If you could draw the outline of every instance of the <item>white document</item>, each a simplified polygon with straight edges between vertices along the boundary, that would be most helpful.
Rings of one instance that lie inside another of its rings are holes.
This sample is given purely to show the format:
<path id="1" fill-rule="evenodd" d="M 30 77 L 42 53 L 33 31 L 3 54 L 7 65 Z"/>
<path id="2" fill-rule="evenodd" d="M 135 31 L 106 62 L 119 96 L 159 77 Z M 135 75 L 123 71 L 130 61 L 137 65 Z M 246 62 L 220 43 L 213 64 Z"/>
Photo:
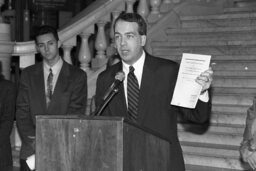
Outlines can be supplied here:
<path id="1" fill-rule="evenodd" d="M 35 154 L 34 154 L 30 156 L 29 156 L 26 161 L 27 164 L 30 169 L 31 170 L 35 170 Z"/>
<path id="2" fill-rule="evenodd" d="M 171 105 L 174 105 L 189 108 L 195 108 L 202 89 L 202 86 L 195 82 L 195 80 L 202 72 L 206 71 L 209 67 L 211 56 L 209 55 L 203 55 L 195 54 L 183 53 L 183 54 L 179 70 L 178 76 L 171 103 Z"/>

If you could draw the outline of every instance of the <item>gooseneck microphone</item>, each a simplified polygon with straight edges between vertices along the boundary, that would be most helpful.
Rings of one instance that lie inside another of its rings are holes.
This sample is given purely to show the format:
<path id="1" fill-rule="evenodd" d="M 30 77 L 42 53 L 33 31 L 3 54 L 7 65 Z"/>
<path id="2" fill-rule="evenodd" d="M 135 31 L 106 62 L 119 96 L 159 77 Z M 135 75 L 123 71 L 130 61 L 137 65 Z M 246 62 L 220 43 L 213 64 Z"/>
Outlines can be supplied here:
<path id="1" fill-rule="evenodd" d="M 115 76 L 115 80 L 107 90 L 102 99 L 103 101 L 104 102 L 100 105 L 99 109 L 98 107 L 95 113 L 95 116 L 97 116 L 101 115 L 102 112 L 106 106 L 114 96 L 114 95 L 118 93 L 119 89 L 119 86 L 123 81 L 125 77 L 125 75 L 123 71 L 118 72 Z"/>

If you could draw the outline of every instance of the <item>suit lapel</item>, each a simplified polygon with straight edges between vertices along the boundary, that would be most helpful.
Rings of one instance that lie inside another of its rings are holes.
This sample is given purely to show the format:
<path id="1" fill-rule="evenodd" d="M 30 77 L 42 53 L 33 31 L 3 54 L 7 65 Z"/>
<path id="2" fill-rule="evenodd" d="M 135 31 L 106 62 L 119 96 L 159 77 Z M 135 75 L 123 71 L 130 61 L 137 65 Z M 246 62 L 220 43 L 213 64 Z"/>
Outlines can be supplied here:
<path id="1" fill-rule="evenodd" d="M 36 87 L 36 91 L 34 94 L 35 102 L 34 100 L 35 104 L 37 102 L 40 104 L 36 106 L 41 106 L 42 108 L 43 109 L 37 111 L 43 111 L 41 112 L 46 114 L 46 100 L 45 89 L 44 76 L 43 67 L 43 63 L 39 63 L 41 64 L 38 64 L 35 70 L 34 79 L 32 79 L 34 86 L 32 87 Z"/>
<path id="2" fill-rule="evenodd" d="M 150 100 L 150 92 L 154 91 L 154 83 L 153 85 L 154 79 L 154 69 L 151 61 L 151 57 L 148 57 L 150 56 L 146 54 L 145 62 L 144 64 L 142 76 L 140 91 L 139 103 L 139 107 L 138 112 L 139 113 L 138 120 L 139 122 L 143 121 L 147 111 L 148 107 L 146 104 L 150 104 L 146 101 Z"/>

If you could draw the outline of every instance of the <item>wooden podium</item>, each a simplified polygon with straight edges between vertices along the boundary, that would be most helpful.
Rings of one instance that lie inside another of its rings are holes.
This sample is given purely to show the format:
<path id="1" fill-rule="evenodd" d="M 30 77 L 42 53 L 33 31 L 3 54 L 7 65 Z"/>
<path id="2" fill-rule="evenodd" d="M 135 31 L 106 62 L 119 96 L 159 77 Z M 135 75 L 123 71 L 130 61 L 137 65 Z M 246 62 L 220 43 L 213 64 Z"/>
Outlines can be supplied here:
<path id="1" fill-rule="evenodd" d="M 167 171 L 171 170 L 169 163 L 170 159 L 169 142 L 159 136 L 151 131 L 147 130 L 127 121 L 121 117 L 105 117 L 101 116 L 95 117 L 76 116 L 48 115 L 36 116 L 36 171 Z"/>

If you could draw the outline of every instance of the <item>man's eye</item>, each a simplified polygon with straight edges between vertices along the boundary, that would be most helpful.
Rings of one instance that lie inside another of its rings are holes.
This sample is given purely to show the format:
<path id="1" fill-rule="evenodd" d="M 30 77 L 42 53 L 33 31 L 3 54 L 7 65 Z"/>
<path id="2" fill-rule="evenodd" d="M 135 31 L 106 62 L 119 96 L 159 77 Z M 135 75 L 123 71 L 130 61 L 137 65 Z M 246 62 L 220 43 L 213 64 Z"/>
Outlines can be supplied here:
<path id="1" fill-rule="evenodd" d="M 117 35 L 116 35 L 115 38 L 115 40 L 117 40 L 121 37 Z"/>
<path id="2" fill-rule="evenodd" d="M 131 35 L 127 35 L 127 38 L 133 38 L 135 36 Z"/>

